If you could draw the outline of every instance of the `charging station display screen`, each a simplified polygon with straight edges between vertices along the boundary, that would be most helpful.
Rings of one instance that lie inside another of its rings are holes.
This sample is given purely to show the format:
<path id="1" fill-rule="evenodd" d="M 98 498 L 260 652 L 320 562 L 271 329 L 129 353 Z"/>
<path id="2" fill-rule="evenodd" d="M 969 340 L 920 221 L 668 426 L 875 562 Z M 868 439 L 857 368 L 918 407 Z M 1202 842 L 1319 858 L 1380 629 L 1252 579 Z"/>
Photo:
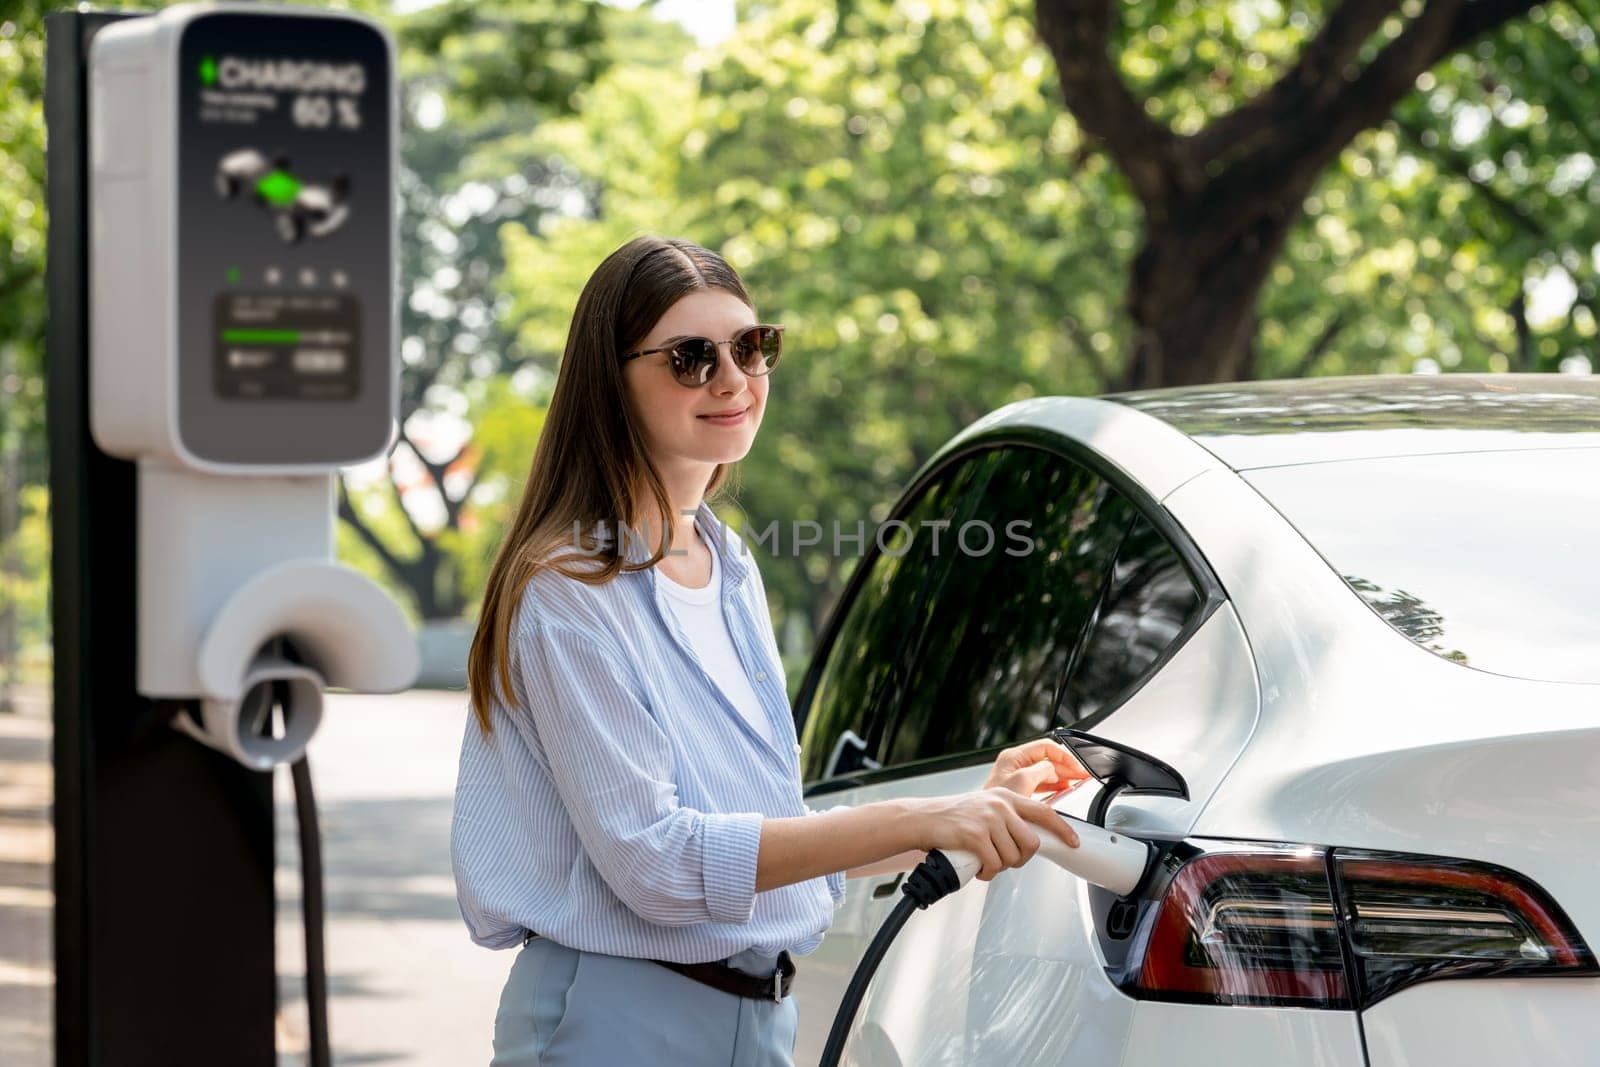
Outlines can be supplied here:
<path id="1" fill-rule="evenodd" d="M 381 33 L 363 22 L 339 16 L 229 13 L 199 16 L 184 28 L 179 53 L 178 190 L 179 431 L 185 448 L 204 459 L 233 463 L 341 462 L 370 457 L 387 446 L 393 409 L 393 196 L 390 50 Z"/>

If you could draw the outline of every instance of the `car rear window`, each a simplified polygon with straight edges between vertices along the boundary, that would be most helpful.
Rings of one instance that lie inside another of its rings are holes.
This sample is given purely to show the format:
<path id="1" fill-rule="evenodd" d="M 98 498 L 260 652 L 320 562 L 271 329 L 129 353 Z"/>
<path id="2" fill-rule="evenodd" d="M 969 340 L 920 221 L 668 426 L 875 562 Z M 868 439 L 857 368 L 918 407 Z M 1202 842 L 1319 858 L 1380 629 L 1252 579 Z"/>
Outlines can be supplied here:
<path id="1" fill-rule="evenodd" d="M 1600 448 L 1575 448 L 1406 456 L 1257 469 L 1242 474 L 1295 526 L 1369 606 L 1409 639 L 1445 658 L 1494 673 L 1556 681 L 1600 682 Z"/>

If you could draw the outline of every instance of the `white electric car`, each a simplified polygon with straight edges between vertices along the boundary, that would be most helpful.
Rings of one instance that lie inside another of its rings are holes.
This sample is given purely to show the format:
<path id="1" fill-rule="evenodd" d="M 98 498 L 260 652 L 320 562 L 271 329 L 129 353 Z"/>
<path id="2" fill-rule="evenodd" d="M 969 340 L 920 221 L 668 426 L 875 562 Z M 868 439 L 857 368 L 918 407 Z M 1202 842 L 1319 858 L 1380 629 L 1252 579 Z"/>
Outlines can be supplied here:
<path id="1" fill-rule="evenodd" d="M 1121 900 L 1044 861 L 1000 873 L 913 914 L 882 962 L 857 1016 L 843 1062 L 864 1065 L 1356 1065 L 1600 1064 L 1600 433 L 1600 380 L 1570 375 L 1447 375 L 1267 381 L 1012 403 L 967 428 L 926 464 L 894 508 L 880 548 L 869 542 L 823 634 L 795 701 L 810 808 L 979 788 L 998 749 L 1066 727 L 1149 756 L 1181 775 L 1186 796 L 1119 791 L 1100 814 L 1107 826 L 1158 843 L 1161 856 L 1142 890 Z M 802 965 L 797 1063 L 815 1062 L 856 962 L 899 897 L 903 874 L 851 880 L 823 944 Z M 1093 783 L 1055 802 L 1059 810 L 1087 816 L 1101 787 Z"/>

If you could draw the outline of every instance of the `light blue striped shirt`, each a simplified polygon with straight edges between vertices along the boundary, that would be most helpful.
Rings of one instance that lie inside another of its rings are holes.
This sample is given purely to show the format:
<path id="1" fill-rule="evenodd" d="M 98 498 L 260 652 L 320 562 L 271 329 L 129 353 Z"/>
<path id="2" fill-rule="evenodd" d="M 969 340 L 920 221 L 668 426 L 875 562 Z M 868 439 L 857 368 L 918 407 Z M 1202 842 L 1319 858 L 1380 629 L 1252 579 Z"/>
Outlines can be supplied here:
<path id="1" fill-rule="evenodd" d="M 721 960 L 753 947 L 763 954 L 809 954 L 819 945 L 845 892 L 843 871 L 757 893 L 755 879 L 762 818 L 814 814 L 802 801 L 799 747 L 759 567 L 742 539 L 702 501 L 694 522 L 719 559 L 724 610 L 736 652 L 772 724 L 776 745 L 756 731 L 708 675 L 658 589 L 656 568 L 621 573 L 610 583 L 593 587 L 546 569 L 529 581 L 512 622 L 510 668 L 521 711 L 512 711 L 494 694 L 490 701 L 494 731 L 485 738 L 470 713 L 465 726 L 452 821 L 451 848 L 458 903 L 473 942 L 492 948 L 516 947 L 530 930 L 569 947 L 615 955 L 692 962 Z M 654 547 L 622 530 L 624 555 L 631 563 L 646 560 Z"/>

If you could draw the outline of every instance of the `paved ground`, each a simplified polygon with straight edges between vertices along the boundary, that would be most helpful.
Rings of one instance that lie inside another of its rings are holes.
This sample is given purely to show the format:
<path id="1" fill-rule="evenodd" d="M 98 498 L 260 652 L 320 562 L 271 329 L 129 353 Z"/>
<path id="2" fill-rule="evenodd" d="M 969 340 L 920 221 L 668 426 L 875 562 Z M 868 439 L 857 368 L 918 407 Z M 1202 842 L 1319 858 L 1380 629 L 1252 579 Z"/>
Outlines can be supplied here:
<path id="1" fill-rule="evenodd" d="M 457 912 L 448 856 L 449 817 L 466 697 L 462 693 L 419 690 L 395 696 L 330 695 L 322 727 L 309 749 L 324 842 L 330 1023 L 337 1063 L 429 1066 L 488 1062 L 495 1002 L 513 955 L 472 946 Z M 49 717 L 42 694 L 34 694 L 19 714 L 0 715 L 0 1063 L 12 1067 L 46 1067 L 51 1062 L 50 835 Z M 278 933 L 281 1013 L 279 1045 L 283 1067 L 301 1064 L 304 1045 L 303 972 L 297 844 L 289 777 L 286 768 L 278 776 Z"/>
<path id="2" fill-rule="evenodd" d="M 321 728 L 308 749 L 323 839 L 331 1029 L 337 1061 L 350 1064 L 423 1065 L 486 1063 L 490 1058 L 493 1019 L 499 991 L 515 954 L 473 946 L 458 912 L 449 862 L 448 835 L 458 753 L 467 704 L 465 693 L 417 690 L 396 696 L 330 695 Z M 278 936 L 284 1050 L 304 1048 L 303 963 L 297 843 L 290 778 L 286 768 L 278 771 Z"/>
<path id="3" fill-rule="evenodd" d="M 0 714 L 0 1063 L 25 1067 L 50 1063 L 53 975 L 51 952 L 51 830 L 50 826 L 51 780 L 48 708 L 39 692 L 22 692 L 17 714 Z"/>

